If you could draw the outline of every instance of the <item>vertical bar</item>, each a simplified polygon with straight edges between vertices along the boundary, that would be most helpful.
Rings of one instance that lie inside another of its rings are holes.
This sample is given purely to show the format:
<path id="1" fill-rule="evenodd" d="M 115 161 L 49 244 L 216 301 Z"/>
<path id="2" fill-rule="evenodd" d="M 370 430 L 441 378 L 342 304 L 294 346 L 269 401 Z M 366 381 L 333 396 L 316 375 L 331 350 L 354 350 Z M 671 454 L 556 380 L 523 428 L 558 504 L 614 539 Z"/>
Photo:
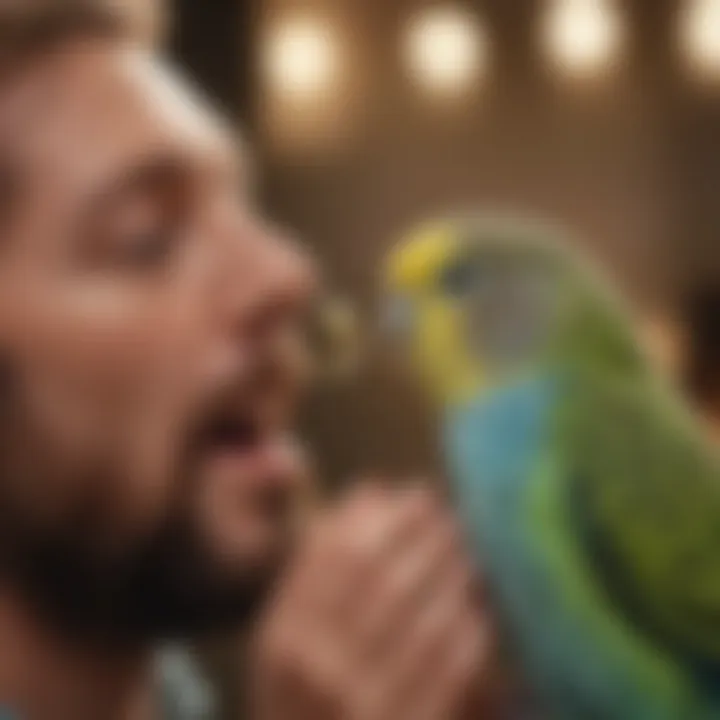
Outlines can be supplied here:
<path id="1" fill-rule="evenodd" d="M 172 5 L 173 23 L 170 35 L 169 49 L 172 56 L 195 80 L 202 89 L 235 119 L 241 119 L 250 124 L 253 112 L 253 98 L 254 20 L 256 4 L 253 0 L 174 0 Z"/>

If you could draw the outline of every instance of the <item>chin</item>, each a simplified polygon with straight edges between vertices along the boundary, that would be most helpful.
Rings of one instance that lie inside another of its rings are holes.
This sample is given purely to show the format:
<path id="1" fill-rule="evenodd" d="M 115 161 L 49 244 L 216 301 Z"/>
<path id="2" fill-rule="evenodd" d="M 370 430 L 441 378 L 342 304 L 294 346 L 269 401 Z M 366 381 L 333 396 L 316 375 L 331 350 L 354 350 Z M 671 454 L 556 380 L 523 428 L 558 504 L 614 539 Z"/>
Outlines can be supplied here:
<path id="1" fill-rule="evenodd" d="M 294 534 L 289 526 L 275 527 L 249 522 L 237 516 L 234 523 L 230 517 L 222 526 L 216 526 L 212 529 L 211 554 L 216 558 L 218 567 L 228 572 L 246 573 L 250 575 L 260 574 L 266 576 L 275 574 L 292 549 Z"/>
<path id="2" fill-rule="evenodd" d="M 198 518 L 189 525 L 176 526 L 176 532 L 164 533 L 155 555 L 149 558 L 143 591 L 139 581 L 134 589 L 144 596 L 142 611 L 139 628 L 142 635 L 159 639 L 193 638 L 220 632 L 227 632 L 252 620 L 262 608 L 282 571 L 292 543 L 292 534 L 287 525 L 270 523 L 250 516 L 241 509 L 225 506 L 223 514 L 215 513 L 210 524 L 207 517 Z"/>
<path id="3" fill-rule="evenodd" d="M 279 449 L 258 460 L 252 457 L 237 458 L 231 454 L 207 462 L 201 471 L 197 486 L 199 494 L 198 512 L 199 528 L 222 566 L 245 567 L 252 571 L 272 569 L 282 561 L 292 547 L 296 535 L 303 484 L 294 469 L 274 458 L 283 458 Z"/>

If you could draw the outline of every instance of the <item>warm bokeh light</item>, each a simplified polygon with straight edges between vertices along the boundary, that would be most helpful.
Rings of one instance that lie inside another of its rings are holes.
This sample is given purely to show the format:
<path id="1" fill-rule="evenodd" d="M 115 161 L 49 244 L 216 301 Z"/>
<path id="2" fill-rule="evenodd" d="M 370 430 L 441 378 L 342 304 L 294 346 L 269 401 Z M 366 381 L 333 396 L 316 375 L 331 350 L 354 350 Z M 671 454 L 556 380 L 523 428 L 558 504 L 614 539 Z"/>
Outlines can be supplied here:
<path id="1" fill-rule="evenodd" d="M 322 19 L 308 18 L 300 18 L 284 21 L 272 28 L 263 48 L 263 62 L 265 78 L 271 92 L 279 97 L 296 101 L 316 101 L 330 90 L 336 82 L 340 63 L 340 53 L 336 37 L 330 24 Z"/>
<path id="2" fill-rule="evenodd" d="M 693 69 L 702 77 L 708 77 L 720 80 L 720 0 L 689 0 L 686 6 L 680 22 L 680 41 L 683 52 Z"/>
<path id="3" fill-rule="evenodd" d="M 421 87 L 434 94 L 454 94 L 468 89 L 481 78 L 486 68 L 488 57 L 488 41 L 485 30 L 479 19 L 466 11 L 452 6 L 439 6 L 421 12 L 410 20 L 406 31 L 404 47 L 405 62 L 412 79 Z"/>
<path id="4" fill-rule="evenodd" d="M 558 70 L 567 75 L 584 77 L 599 74 L 610 68 L 617 60 L 620 54 L 623 36 L 622 20 L 618 8 L 612 0 L 549 0 L 543 31 L 543 37 L 546 53 Z"/>

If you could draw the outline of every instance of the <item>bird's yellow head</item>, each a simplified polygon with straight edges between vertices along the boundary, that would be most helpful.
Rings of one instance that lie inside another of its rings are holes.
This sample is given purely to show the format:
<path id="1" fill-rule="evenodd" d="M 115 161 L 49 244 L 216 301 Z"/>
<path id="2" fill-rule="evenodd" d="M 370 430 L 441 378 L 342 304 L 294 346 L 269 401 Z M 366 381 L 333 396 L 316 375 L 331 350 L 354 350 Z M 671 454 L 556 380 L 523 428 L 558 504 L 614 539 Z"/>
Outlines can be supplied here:
<path id="1" fill-rule="evenodd" d="M 384 267 L 383 280 L 384 297 L 383 324 L 410 359 L 412 364 L 439 400 L 462 397 L 473 392 L 483 382 L 483 369 L 466 351 L 464 339 L 464 322 L 462 309 L 445 293 L 440 291 L 444 273 L 461 251 L 462 240 L 450 223 L 438 223 L 422 227 L 412 232 L 391 252 Z"/>
<path id="2" fill-rule="evenodd" d="M 504 219 L 477 218 L 467 221 L 452 220 L 430 224 L 409 233 L 390 254 L 382 271 L 385 298 L 384 324 L 399 343 L 433 396 L 442 404 L 460 403 L 485 390 L 537 369 L 552 353 L 575 352 L 570 346 L 577 340 L 584 344 L 578 332 L 569 331 L 569 317 L 579 326 L 592 303 L 587 303 L 584 275 L 547 230 L 538 225 Z M 595 323 L 584 323 L 593 333 L 600 326 Z"/>

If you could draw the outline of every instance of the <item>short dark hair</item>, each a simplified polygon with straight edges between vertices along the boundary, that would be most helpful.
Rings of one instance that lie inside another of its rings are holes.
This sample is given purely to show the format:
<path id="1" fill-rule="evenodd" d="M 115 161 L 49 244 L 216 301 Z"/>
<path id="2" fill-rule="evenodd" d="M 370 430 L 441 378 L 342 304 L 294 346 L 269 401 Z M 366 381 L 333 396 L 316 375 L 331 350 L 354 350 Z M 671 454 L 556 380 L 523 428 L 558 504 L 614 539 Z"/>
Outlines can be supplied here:
<path id="1" fill-rule="evenodd" d="M 151 3 L 156 0 L 136 0 L 133 6 L 126 0 L 0 0 L 0 96 L 27 67 L 64 43 L 77 39 L 90 38 L 113 38 L 122 39 L 135 37 L 137 28 L 137 13 L 132 10 L 138 2 Z M 18 171 L 0 131 L 0 224 L 4 226 L 8 220 L 21 185 Z"/>
<path id="2" fill-rule="evenodd" d="M 132 36 L 135 17 L 127 3 L 110 0 L 0 0 L 0 81 L 22 66 L 66 40 L 82 36 Z"/>

